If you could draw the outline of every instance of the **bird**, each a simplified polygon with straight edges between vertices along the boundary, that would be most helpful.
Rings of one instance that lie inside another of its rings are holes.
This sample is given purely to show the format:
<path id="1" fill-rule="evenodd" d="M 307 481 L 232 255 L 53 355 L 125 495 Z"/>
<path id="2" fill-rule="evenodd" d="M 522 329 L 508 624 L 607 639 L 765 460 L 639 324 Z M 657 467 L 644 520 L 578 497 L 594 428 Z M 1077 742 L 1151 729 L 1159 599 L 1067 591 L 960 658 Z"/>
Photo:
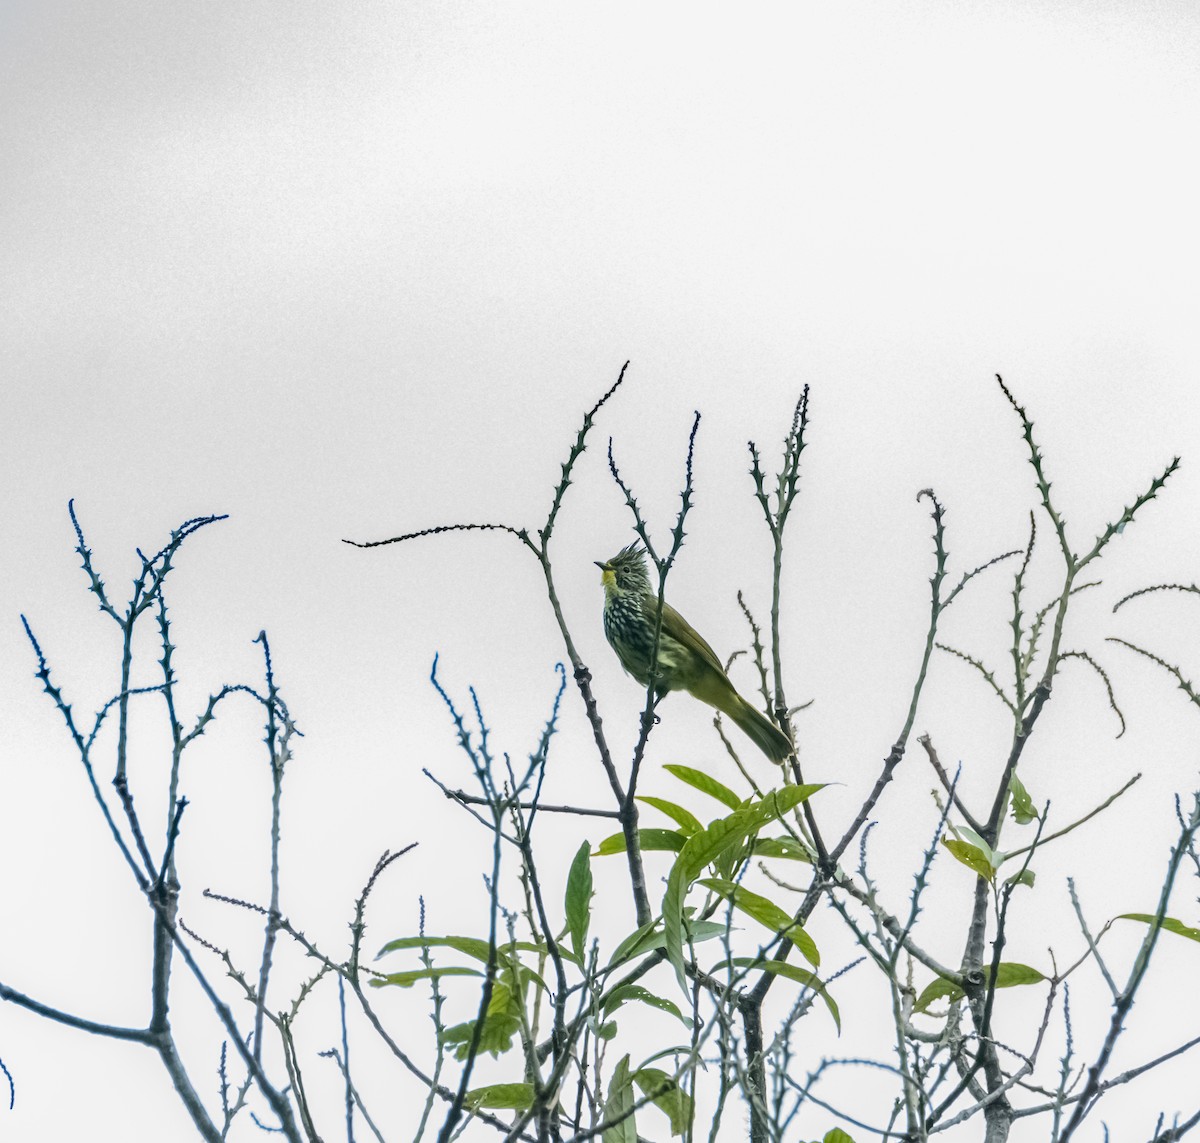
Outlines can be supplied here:
<path id="1" fill-rule="evenodd" d="M 783 763 L 795 750 L 785 733 L 738 693 L 712 648 L 675 609 L 663 601 L 658 645 L 655 689 L 660 698 L 669 691 L 682 690 L 728 716 L 773 763 Z M 643 549 L 635 542 L 607 561 L 594 561 L 602 572 L 602 585 L 605 591 L 603 622 L 605 634 L 625 671 L 644 686 L 648 685 L 659 593 L 651 586 Z"/>

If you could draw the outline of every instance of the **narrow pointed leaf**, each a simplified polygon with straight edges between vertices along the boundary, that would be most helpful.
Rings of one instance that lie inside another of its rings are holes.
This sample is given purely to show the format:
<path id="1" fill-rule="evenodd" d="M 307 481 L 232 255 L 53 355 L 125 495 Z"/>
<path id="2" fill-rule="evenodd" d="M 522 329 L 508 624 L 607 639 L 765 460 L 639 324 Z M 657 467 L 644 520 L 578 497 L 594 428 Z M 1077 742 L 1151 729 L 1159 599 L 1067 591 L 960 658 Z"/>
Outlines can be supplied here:
<path id="1" fill-rule="evenodd" d="M 759 837 L 754 841 L 753 851 L 756 856 L 772 857 L 799 861 L 812 864 L 812 857 L 801 843 L 791 837 L 763 838 Z"/>
<path id="2" fill-rule="evenodd" d="M 634 956 L 641 955 L 654 947 L 656 941 L 662 941 L 661 931 L 657 929 L 657 922 L 651 922 L 640 927 L 630 934 L 620 942 L 609 961 L 610 968 Z"/>
<path id="3" fill-rule="evenodd" d="M 701 879 L 698 884 L 706 886 L 732 902 L 735 907 L 774 933 L 781 933 L 794 944 L 804 957 L 815 967 L 819 967 L 820 959 L 819 952 L 815 943 L 800 924 L 794 922 L 793 916 L 771 900 L 740 885 L 719 878 Z"/>
<path id="4" fill-rule="evenodd" d="M 678 856 L 669 876 L 663 903 L 663 919 L 665 946 L 668 958 L 675 969 L 680 986 L 685 988 L 683 952 L 684 941 L 683 902 L 692 884 L 701 871 L 729 847 L 740 844 L 756 827 L 755 817 L 750 810 L 741 810 L 713 823 L 706 829 L 689 839 Z"/>
<path id="5" fill-rule="evenodd" d="M 648 796 L 638 796 L 636 800 L 658 809 L 677 823 L 682 833 L 688 836 L 700 831 L 703 827 L 701 822 L 685 808 L 664 799 Z"/>
<path id="6" fill-rule="evenodd" d="M 675 1044 L 665 1046 L 651 1055 L 643 1062 L 642 1067 L 646 1067 L 661 1059 L 665 1059 L 669 1058 L 673 1061 L 682 1054 L 690 1051 L 690 1045 L 686 1044 Z"/>
<path id="7" fill-rule="evenodd" d="M 692 1021 L 684 1016 L 677 1005 L 666 998 L 657 996 L 641 985 L 632 983 L 617 987 L 605 999 L 601 1010 L 606 1017 L 628 1001 L 638 1001 L 671 1014 L 690 1028 Z"/>
<path id="8" fill-rule="evenodd" d="M 532 1106 L 534 1098 L 534 1089 L 532 1084 L 524 1083 L 508 1083 L 491 1085 L 466 1092 L 464 1104 L 471 1109 L 525 1110 Z"/>
<path id="9" fill-rule="evenodd" d="M 1200 928 L 1191 927 L 1174 918 L 1164 916 L 1159 922 L 1154 914 L 1130 913 L 1119 915 L 1118 919 L 1128 919 L 1141 922 L 1153 926 L 1157 921 L 1159 928 L 1194 941 L 1200 942 Z"/>
<path id="10" fill-rule="evenodd" d="M 393 940 L 384 945 L 378 956 L 394 951 L 417 948 L 449 947 L 484 963 L 489 960 L 489 946 L 488 941 L 475 938 L 452 936 L 440 938 L 418 936 Z"/>
<path id="11" fill-rule="evenodd" d="M 706 773 L 689 767 L 677 764 L 667 764 L 663 768 L 685 783 L 719 801 L 732 810 L 737 810 L 744 802 L 737 794 Z"/>
<path id="12" fill-rule="evenodd" d="M 1044 981 L 1046 977 L 1039 970 L 1024 964 L 1013 962 L 1003 962 L 998 967 L 996 982 L 996 987 L 1000 988 L 1034 984 Z"/>
<path id="13" fill-rule="evenodd" d="M 376 958 L 390 952 L 412 949 L 450 948 L 486 964 L 489 958 L 489 943 L 485 940 L 460 936 L 440 937 L 425 937 L 418 936 L 397 939 L 387 943 L 380 951 Z M 524 941 L 515 941 L 498 945 L 496 951 L 497 964 L 502 967 L 519 966 L 519 960 L 514 954 L 520 952 L 528 952 L 538 956 L 545 955 L 547 945 Z M 576 963 L 580 963 L 579 958 L 570 950 L 560 946 L 561 955 Z M 533 971 L 522 967 L 524 973 Z"/>
<path id="14" fill-rule="evenodd" d="M 573 948 L 577 956 L 582 959 L 585 953 L 587 935 L 590 917 L 593 880 L 590 865 L 590 844 L 585 840 L 576 853 L 568 875 L 565 896 L 565 914 Z"/>
<path id="15" fill-rule="evenodd" d="M 687 1130 L 692 1115 L 692 1100 L 671 1075 L 659 1069 L 642 1066 L 633 1076 L 634 1081 L 644 1094 L 650 1097 L 653 1104 L 667 1115 L 670 1122 L 671 1135 L 683 1135 Z"/>
<path id="16" fill-rule="evenodd" d="M 793 785 L 767 793 L 760 801 L 748 803 L 725 818 L 714 821 L 704 830 L 689 838 L 677 857 L 669 875 L 662 908 L 665 949 L 681 987 L 685 987 L 683 952 L 684 939 L 683 904 L 689 889 L 705 867 L 716 862 L 733 847 L 739 846 L 766 824 L 777 819 L 821 789 L 821 785 Z"/>
<path id="17" fill-rule="evenodd" d="M 942 840 L 943 846 L 952 853 L 955 858 L 985 880 L 992 881 L 995 872 L 984 853 L 974 846 L 956 838 Z"/>
<path id="18" fill-rule="evenodd" d="M 639 846 L 644 851 L 662 851 L 679 852 L 683 847 L 687 839 L 683 833 L 673 830 L 650 828 L 646 828 L 638 830 Z M 626 840 L 623 833 L 617 833 L 603 840 L 597 847 L 595 852 L 596 856 L 608 856 L 626 852 Z"/>
<path id="19" fill-rule="evenodd" d="M 418 981 L 425 979 L 438 979 L 449 976 L 466 976 L 481 977 L 483 973 L 475 969 L 464 967 L 446 966 L 391 973 L 382 978 L 372 977 L 368 983 L 373 987 L 397 986 L 403 988 L 410 987 Z"/>
<path id="20" fill-rule="evenodd" d="M 733 958 L 732 963 L 740 967 L 748 967 L 770 973 L 776 976 L 791 980 L 814 992 L 821 997 L 833 1018 L 839 1035 L 841 1031 L 840 1009 L 816 974 L 784 961 L 768 960 L 764 961 L 754 958 L 740 958 Z"/>
<path id="21" fill-rule="evenodd" d="M 1038 970 L 1030 966 L 1014 962 L 1004 962 L 999 965 L 996 977 L 995 987 L 1000 988 L 1033 984 L 1046 980 L 1045 976 Z M 930 1005 L 940 999 L 944 998 L 951 1002 L 961 999 L 965 994 L 964 990 L 955 983 L 940 977 L 934 980 L 922 991 L 914 1006 L 914 1013 L 921 1013 L 927 1011 Z M 985 973 L 990 975 L 989 969 L 985 969 Z"/>
<path id="22" fill-rule="evenodd" d="M 514 1040 L 522 1025 L 522 1016 L 519 998 L 501 980 L 494 983 L 490 1001 L 483 1019 L 477 1050 L 497 1057 L 512 1047 Z M 455 1058 L 464 1061 L 468 1056 L 476 1025 L 475 1019 L 442 1030 L 441 1036 L 442 1042 L 456 1048 Z"/>
<path id="23" fill-rule="evenodd" d="M 936 977 L 919 995 L 914 1005 L 914 1013 L 925 1013 L 931 1005 L 944 998 L 950 1001 L 961 999 L 965 994 L 961 987 L 942 977 Z"/>
<path id="24" fill-rule="evenodd" d="M 955 832 L 957 836 L 966 841 L 981 852 L 992 867 L 997 868 L 1000 863 L 995 852 L 989 845 L 982 836 L 967 826 L 959 826 Z"/>
<path id="25" fill-rule="evenodd" d="M 610 958 L 609 967 L 614 967 L 625 961 L 665 947 L 665 937 L 659 921 L 655 921 L 637 930 L 624 939 Z M 688 934 L 692 943 L 696 944 L 724 936 L 727 930 L 725 924 L 709 921 L 690 921 L 687 925 Z"/>
<path id="26" fill-rule="evenodd" d="M 616 1121 L 602 1132 L 602 1143 L 637 1143 L 637 1133 L 634 1114 L 630 1113 L 634 1105 L 634 1097 L 629 1067 L 629 1055 L 620 1060 L 615 1069 L 609 1086 L 608 1095 L 603 1108 L 602 1122 Z"/>
<path id="27" fill-rule="evenodd" d="M 514 1038 L 520 1029 L 520 1018 L 503 1015 L 493 1016 L 485 1017 L 477 1048 L 478 1053 L 486 1053 L 498 1057 L 513 1046 Z M 441 1035 L 442 1043 L 455 1048 L 455 1058 L 462 1062 L 468 1056 L 476 1022 L 472 1020 L 445 1029 Z"/>
<path id="28" fill-rule="evenodd" d="M 1016 773 L 1011 774 L 1009 788 L 1012 799 L 1011 808 L 1013 816 L 1017 823 L 1023 825 L 1039 819 L 1031 797 Z"/>

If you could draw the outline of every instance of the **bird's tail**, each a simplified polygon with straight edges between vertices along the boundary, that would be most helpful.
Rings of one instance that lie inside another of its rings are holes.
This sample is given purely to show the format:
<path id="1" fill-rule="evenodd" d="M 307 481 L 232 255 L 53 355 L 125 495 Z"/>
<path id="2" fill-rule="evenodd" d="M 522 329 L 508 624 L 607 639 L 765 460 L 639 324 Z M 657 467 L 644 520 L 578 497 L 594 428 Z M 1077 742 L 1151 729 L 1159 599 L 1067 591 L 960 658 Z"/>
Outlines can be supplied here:
<path id="1" fill-rule="evenodd" d="M 732 703 L 726 713 L 739 727 L 772 762 L 782 764 L 795 748 L 783 731 L 751 704 L 735 694 L 736 704 Z"/>

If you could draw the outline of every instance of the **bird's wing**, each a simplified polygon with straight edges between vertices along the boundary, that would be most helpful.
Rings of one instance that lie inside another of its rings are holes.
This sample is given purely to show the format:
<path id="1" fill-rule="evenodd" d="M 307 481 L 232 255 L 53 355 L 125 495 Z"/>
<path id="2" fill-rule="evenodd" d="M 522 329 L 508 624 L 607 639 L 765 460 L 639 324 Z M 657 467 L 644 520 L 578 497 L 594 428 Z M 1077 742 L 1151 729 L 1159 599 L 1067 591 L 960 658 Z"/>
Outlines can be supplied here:
<path id="1" fill-rule="evenodd" d="M 724 676 L 725 672 L 715 652 L 711 647 L 671 605 L 664 603 L 662 613 L 662 630 L 671 637 L 696 653 L 710 665 Z M 653 616 L 653 602 L 651 608 L 651 619 Z"/>

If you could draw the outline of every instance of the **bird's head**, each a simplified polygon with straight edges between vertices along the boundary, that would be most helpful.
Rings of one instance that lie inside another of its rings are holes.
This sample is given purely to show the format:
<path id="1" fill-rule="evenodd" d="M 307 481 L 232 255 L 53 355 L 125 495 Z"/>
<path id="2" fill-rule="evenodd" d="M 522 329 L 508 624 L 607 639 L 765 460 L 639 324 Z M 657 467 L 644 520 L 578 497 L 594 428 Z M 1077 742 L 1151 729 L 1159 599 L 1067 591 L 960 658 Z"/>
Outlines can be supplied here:
<path id="1" fill-rule="evenodd" d="M 602 569 L 602 583 L 608 598 L 633 593 L 640 594 L 650 590 L 650 582 L 645 560 L 644 550 L 634 542 L 606 562 L 596 561 L 597 566 Z"/>

